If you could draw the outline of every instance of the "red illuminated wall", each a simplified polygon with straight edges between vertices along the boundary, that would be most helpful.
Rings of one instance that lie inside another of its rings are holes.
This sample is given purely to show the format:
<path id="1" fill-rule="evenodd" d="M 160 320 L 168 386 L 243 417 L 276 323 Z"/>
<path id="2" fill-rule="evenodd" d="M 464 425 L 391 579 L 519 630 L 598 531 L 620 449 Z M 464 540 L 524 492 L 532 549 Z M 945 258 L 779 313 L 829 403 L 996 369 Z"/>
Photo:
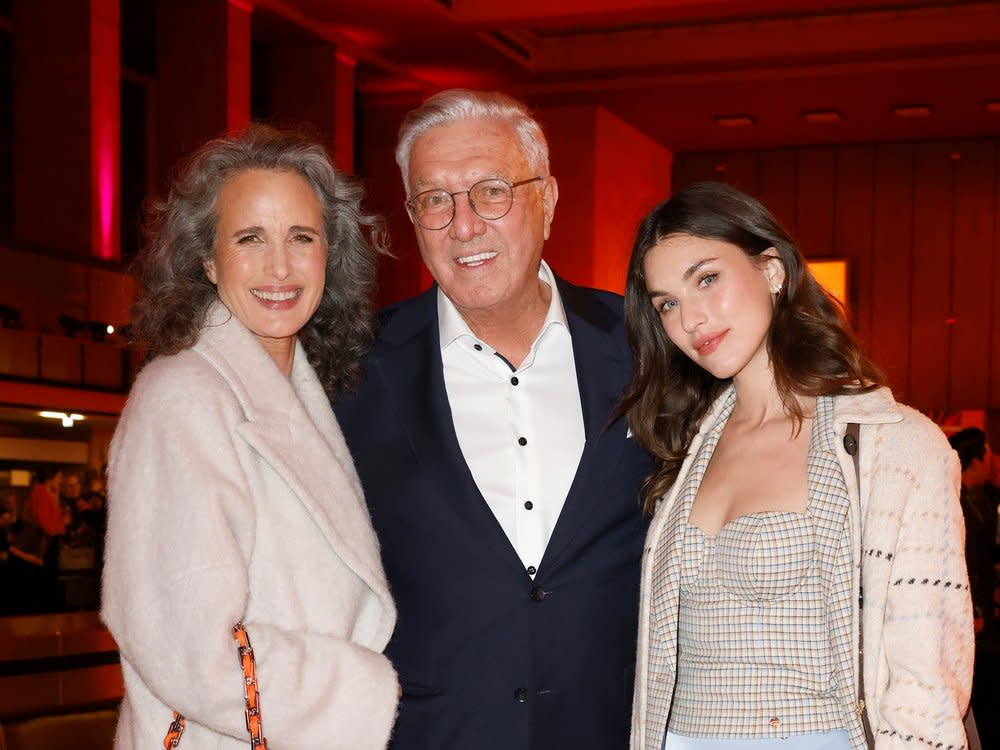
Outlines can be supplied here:
<path id="1" fill-rule="evenodd" d="M 596 113 L 595 214 L 595 234 L 592 285 L 622 293 L 631 249 L 639 222 L 651 209 L 669 196 L 672 153 L 603 108 L 598 108 Z"/>
<path id="2" fill-rule="evenodd" d="M 923 410 L 1000 408 L 1000 193 L 1000 140 L 822 147 L 730 153 L 677 154 L 673 172 L 677 188 L 700 179 L 724 179 L 759 197 L 796 236 L 807 257 L 842 256 L 849 260 L 850 299 L 855 327 L 870 354 L 885 369 L 899 398 Z"/>
<path id="3" fill-rule="evenodd" d="M 669 195 L 672 154 L 668 150 L 602 107 L 593 105 L 536 108 L 536 115 L 545 130 L 550 146 L 552 173 L 559 179 L 560 197 L 551 237 L 545 248 L 544 256 L 558 273 L 575 283 L 622 292 L 629 255 L 639 220 L 657 203 Z"/>
<path id="4" fill-rule="evenodd" d="M 14 4 L 15 45 L 14 128 L 14 239 L 20 243 L 62 251 L 77 256 L 94 255 L 108 260 L 119 257 L 118 175 L 119 163 L 119 91 L 118 0 L 36 0 Z"/>
<path id="5" fill-rule="evenodd" d="M 366 204 L 370 211 L 379 213 L 386 218 L 393 256 L 381 258 L 379 271 L 377 303 L 381 306 L 412 296 L 430 285 L 431 280 L 422 263 L 411 225 L 404 206 L 405 193 L 394 155 L 399 125 L 407 111 L 417 106 L 424 97 L 417 93 L 391 96 L 369 96 L 362 100 L 359 127 L 359 159 L 358 172 L 363 176 L 367 191 Z"/>
<path id="6" fill-rule="evenodd" d="M 157 112 L 155 123 L 161 190 L 175 164 L 207 140 L 243 128 L 250 120 L 250 3 L 239 0 L 159 0 L 157 7 Z"/>

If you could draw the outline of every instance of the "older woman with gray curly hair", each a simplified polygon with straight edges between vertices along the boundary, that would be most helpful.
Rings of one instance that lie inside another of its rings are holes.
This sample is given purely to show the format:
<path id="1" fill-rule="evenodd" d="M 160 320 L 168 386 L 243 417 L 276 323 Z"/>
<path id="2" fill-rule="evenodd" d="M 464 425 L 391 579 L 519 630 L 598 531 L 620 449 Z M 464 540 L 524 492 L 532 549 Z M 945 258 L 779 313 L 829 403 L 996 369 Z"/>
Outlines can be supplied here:
<path id="1" fill-rule="evenodd" d="M 133 313 L 133 332 L 155 355 L 136 380 L 113 440 L 109 465 L 109 519 L 102 616 L 119 644 L 125 689 L 116 741 L 117 750 L 179 742 L 182 750 L 239 748 L 246 745 L 247 732 L 263 742 L 262 718 L 272 748 L 367 750 L 386 747 L 394 721 L 398 692 L 396 673 L 381 652 L 394 628 L 395 610 L 352 461 L 329 403 L 359 378 L 358 359 L 369 343 L 374 320 L 370 297 L 381 240 L 380 222 L 360 210 L 362 190 L 355 180 L 335 170 L 322 148 L 301 136 L 256 125 L 238 137 L 211 141 L 194 155 L 152 215 L 150 240 L 137 262 L 140 289 Z"/>

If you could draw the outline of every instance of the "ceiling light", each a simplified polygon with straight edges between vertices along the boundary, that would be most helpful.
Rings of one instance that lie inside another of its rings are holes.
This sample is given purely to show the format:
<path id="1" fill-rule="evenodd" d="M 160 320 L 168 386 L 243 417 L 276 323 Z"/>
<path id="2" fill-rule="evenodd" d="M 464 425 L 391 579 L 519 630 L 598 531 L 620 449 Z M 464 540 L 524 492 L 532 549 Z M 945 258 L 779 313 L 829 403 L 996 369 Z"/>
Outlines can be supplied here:
<path id="1" fill-rule="evenodd" d="M 929 105 L 923 104 L 908 104 L 904 105 L 894 105 L 891 110 L 895 116 L 903 118 L 921 118 L 931 116 L 933 110 Z"/>
<path id="2" fill-rule="evenodd" d="M 1000 114 L 1000 99 L 993 99 L 991 100 L 986 100 L 984 103 L 985 108 L 988 112 Z"/>
<path id="3" fill-rule="evenodd" d="M 84 420 L 86 418 L 83 415 L 75 413 L 69 414 L 63 412 L 49 411 L 41 411 L 38 415 L 44 418 L 55 419 L 61 420 L 62 426 L 65 427 L 72 427 L 75 422 Z"/>
<path id="4" fill-rule="evenodd" d="M 721 127 L 749 127 L 755 125 L 755 120 L 752 116 L 744 114 L 735 114 L 731 115 L 715 115 L 714 122 Z"/>
<path id="5" fill-rule="evenodd" d="M 801 116 L 806 122 L 823 124 L 840 122 L 843 118 L 842 114 L 839 110 L 828 109 L 826 110 L 807 110 L 801 112 Z"/>

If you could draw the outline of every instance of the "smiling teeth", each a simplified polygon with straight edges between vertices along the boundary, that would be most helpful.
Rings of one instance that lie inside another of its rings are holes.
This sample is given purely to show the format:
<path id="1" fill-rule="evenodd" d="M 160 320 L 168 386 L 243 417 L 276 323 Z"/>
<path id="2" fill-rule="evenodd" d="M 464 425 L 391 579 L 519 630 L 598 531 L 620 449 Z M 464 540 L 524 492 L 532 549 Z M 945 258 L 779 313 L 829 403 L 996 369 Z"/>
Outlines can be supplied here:
<path id="1" fill-rule="evenodd" d="M 498 252 L 485 252 L 479 254 L 458 258 L 457 262 L 461 264 L 471 264 L 485 261 L 493 258 L 497 256 Z"/>
<path id="2" fill-rule="evenodd" d="M 295 290 L 283 292 L 268 292 L 255 289 L 251 289 L 252 294 L 260 299 L 268 301 L 286 301 L 295 298 L 300 294 L 300 290 Z"/>

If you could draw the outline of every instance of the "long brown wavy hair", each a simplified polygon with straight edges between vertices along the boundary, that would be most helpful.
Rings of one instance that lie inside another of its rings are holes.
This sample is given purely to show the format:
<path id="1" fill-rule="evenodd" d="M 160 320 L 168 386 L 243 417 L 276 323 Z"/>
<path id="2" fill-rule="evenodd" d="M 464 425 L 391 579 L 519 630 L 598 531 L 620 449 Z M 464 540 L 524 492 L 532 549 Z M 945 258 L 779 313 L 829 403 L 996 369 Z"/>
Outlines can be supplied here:
<path id="1" fill-rule="evenodd" d="M 723 183 L 705 182 L 691 185 L 653 209 L 640 223 L 628 267 L 625 298 L 626 331 L 635 357 L 634 377 L 615 413 L 626 415 L 634 438 L 656 458 L 656 469 L 646 482 L 644 510 L 651 515 L 658 500 L 672 487 L 702 418 L 731 380 L 719 380 L 684 355 L 668 338 L 647 293 L 644 263 L 647 254 L 668 236 L 684 235 L 723 241 L 741 248 L 751 258 L 774 247 L 785 270 L 785 282 L 777 296 L 767 339 L 767 349 L 777 389 L 787 414 L 801 426 L 804 414 L 797 398 L 869 391 L 886 383 L 883 374 L 863 352 L 850 331 L 841 305 L 824 290 L 807 269 L 803 256 L 789 235 L 759 201 Z"/>
<path id="2" fill-rule="evenodd" d="M 195 345 L 210 306 L 217 297 L 216 289 L 205 273 L 205 261 L 213 255 L 217 221 L 216 200 L 224 184 L 234 175 L 251 169 L 298 173 L 314 188 L 321 205 L 328 256 L 325 289 L 318 308 L 298 335 L 310 363 L 331 399 L 360 381 L 361 371 L 359 360 L 374 338 L 374 311 L 372 300 L 378 254 L 387 252 L 383 220 L 362 211 L 363 188 L 357 180 L 335 169 L 323 147 L 301 134 L 253 124 L 239 136 L 209 141 L 186 162 L 170 189 L 167 199 L 153 204 L 146 228 L 147 241 L 132 267 L 141 287 L 132 309 L 132 340 L 149 346 L 153 354 L 172 354 Z"/>

